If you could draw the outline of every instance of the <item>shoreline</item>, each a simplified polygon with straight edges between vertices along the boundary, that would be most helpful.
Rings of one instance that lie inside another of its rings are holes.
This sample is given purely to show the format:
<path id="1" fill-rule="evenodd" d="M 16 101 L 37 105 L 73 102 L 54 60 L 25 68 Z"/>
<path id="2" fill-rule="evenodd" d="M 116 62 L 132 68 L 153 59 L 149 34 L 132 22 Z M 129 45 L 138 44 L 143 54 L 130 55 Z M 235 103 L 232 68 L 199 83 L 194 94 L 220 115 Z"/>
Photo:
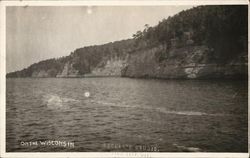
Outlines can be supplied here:
<path id="1" fill-rule="evenodd" d="M 179 80 L 191 81 L 195 80 L 196 81 L 208 81 L 206 80 L 214 81 L 218 81 L 222 80 L 227 81 L 233 80 L 231 81 L 248 81 L 248 76 L 230 77 L 218 78 L 214 77 L 202 78 L 170 78 L 152 77 L 136 77 L 118 76 L 83 76 L 85 77 L 80 76 L 78 77 L 6 77 L 6 79 L 40 79 L 50 79 L 48 78 L 55 79 L 83 79 L 88 78 L 86 79 L 97 78 L 120 78 L 137 79 L 154 80 L 176 80 L 181 81 Z"/>

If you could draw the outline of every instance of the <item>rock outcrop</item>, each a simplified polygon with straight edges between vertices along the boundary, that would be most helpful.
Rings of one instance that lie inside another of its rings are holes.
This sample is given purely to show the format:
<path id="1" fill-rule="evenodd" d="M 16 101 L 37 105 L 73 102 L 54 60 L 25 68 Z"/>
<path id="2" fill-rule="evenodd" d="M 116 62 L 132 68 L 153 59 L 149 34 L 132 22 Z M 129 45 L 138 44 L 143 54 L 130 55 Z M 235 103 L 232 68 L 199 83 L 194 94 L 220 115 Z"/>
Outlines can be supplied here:
<path id="1" fill-rule="evenodd" d="M 100 66 L 98 66 L 91 71 L 91 73 L 86 74 L 83 76 L 88 77 L 103 77 L 107 76 L 118 77 L 122 76 L 122 72 L 123 70 L 127 65 L 128 60 L 128 56 L 127 55 L 125 59 L 121 59 L 118 57 L 111 58 L 111 59 L 106 61 L 104 64 L 100 64 Z"/>
<path id="2" fill-rule="evenodd" d="M 182 79 L 181 78 L 193 79 L 198 78 L 242 78 L 247 77 L 247 57 L 242 54 L 233 60 L 227 63 L 222 63 L 214 62 L 213 56 L 211 56 L 211 50 L 206 46 L 188 46 L 181 48 L 174 48 L 166 52 L 163 46 L 159 46 L 142 52 L 138 52 L 130 56 L 127 66 L 123 71 L 122 77 L 123 76 L 139 78 L 146 78 L 144 77 L 153 78 L 165 78 L 169 79 L 176 78 Z M 162 52 L 164 60 L 161 62 L 158 61 L 158 57 Z"/>
<path id="3" fill-rule="evenodd" d="M 90 46 L 77 49 L 68 56 L 55 59 L 50 59 L 33 64 L 25 69 L 7 74 L 7 77 L 85 77 L 116 76 L 142 78 L 184 79 L 199 79 L 222 78 L 248 78 L 248 72 L 247 67 L 248 59 L 248 39 L 247 35 L 248 27 L 248 6 L 200 6 L 179 13 L 167 19 L 163 19 L 157 26 L 153 27 L 146 25 L 144 31 L 139 31 L 132 36 L 135 38 L 113 42 L 97 46 Z"/>
<path id="4" fill-rule="evenodd" d="M 71 65 L 73 64 L 67 63 L 64 65 L 63 71 L 62 69 L 62 72 L 57 74 L 56 77 L 79 77 L 78 69 L 77 71 L 75 68 Z"/>

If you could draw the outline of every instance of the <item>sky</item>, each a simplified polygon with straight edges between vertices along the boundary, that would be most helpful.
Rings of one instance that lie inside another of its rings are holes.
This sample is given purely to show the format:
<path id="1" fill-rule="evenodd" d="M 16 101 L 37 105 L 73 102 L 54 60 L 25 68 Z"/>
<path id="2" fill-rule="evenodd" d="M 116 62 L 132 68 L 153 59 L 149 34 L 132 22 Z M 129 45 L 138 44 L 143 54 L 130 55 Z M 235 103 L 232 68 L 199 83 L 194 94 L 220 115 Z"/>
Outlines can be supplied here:
<path id="1" fill-rule="evenodd" d="M 131 38 L 134 33 L 139 30 L 143 30 L 145 24 L 149 24 L 149 26 L 156 26 L 162 19 L 173 15 L 179 12 L 194 7 L 192 6 L 60 6 L 31 6 L 27 7 L 19 6 L 7 7 L 6 16 L 6 72 L 11 72 L 25 68 L 32 64 L 46 59 L 59 57 L 68 55 L 76 49 L 86 46 L 93 45 L 98 45 L 119 40 Z"/>

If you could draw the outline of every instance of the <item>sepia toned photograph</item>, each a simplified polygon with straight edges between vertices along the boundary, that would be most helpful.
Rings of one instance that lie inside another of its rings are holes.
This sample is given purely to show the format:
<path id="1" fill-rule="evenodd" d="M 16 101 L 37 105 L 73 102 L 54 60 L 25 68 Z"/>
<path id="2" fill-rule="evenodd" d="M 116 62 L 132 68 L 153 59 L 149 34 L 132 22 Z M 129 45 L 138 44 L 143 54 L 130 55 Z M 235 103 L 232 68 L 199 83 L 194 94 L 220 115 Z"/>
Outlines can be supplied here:
<path id="1" fill-rule="evenodd" d="M 130 6 L 97 5 L 67 6 L 6 6 L 6 121 L 6 153 L 31 152 L 137 152 L 162 153 L 168 152 L 183 153 L 187 152 L 196 153 L 214 152 L 219 153 L 248 153 L 248 5 L 188 5 Z"/>

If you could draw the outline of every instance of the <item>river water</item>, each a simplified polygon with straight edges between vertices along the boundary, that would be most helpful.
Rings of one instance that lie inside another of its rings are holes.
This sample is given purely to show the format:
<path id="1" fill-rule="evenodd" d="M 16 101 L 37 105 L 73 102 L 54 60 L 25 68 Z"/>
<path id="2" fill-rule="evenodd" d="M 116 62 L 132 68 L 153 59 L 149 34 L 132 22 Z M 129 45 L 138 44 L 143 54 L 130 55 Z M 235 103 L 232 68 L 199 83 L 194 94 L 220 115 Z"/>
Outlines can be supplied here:
<path id="1" fill-rule="evenodd" d="M 65 151 L 75 151 L 79 152 L 90 151 L 137 151 L 141 152 L 148 151 L 173 152 L 193 151 L 204 152 L 247 152 L 248 105 L 247 88 L 247 81 L 224 81 L 216 80 L 212 81 L 184 80 L 165 80 L 117 78 L 25 78 L 19 79 L 7 79 L 6 88 L 6 139 L 7 151 L 28 151 L 32 152 L 37 151 Z"/>

